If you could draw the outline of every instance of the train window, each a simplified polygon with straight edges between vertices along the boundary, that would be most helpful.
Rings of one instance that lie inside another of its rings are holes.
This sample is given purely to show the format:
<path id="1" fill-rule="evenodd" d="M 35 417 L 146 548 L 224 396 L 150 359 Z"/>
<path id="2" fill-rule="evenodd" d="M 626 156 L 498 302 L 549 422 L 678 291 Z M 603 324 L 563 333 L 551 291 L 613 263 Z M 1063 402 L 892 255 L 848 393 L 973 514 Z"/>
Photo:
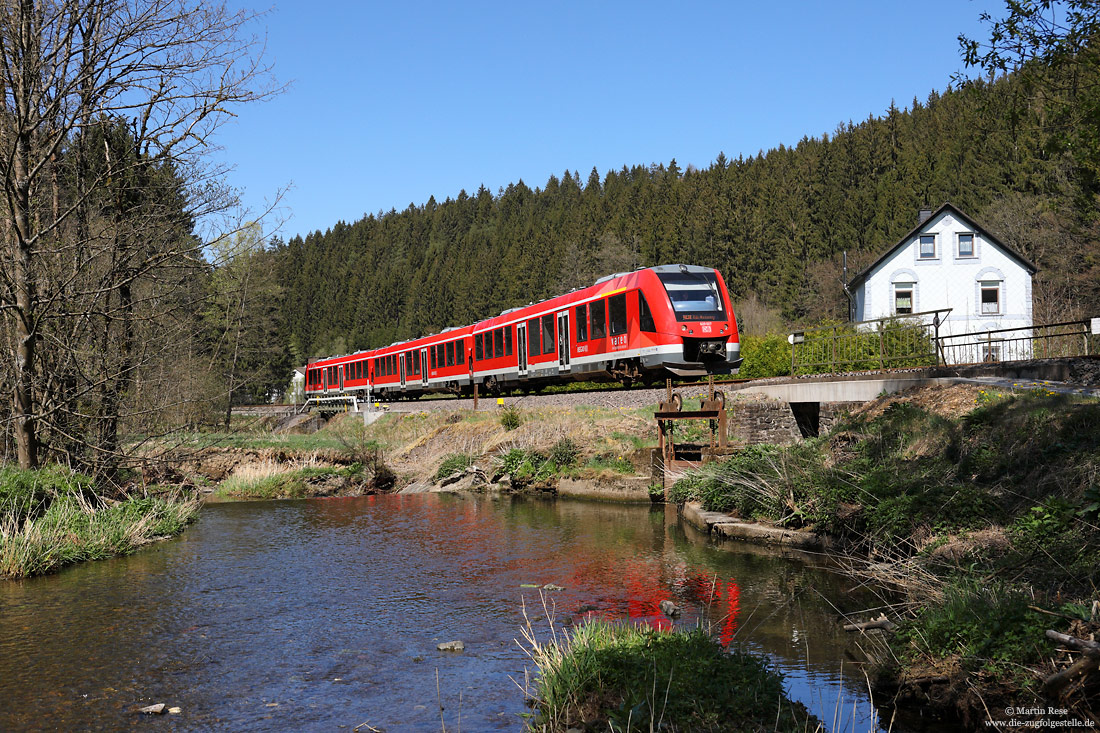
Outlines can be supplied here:
<path id="1" fill-rule="evenodd" d="M 528 342 L 528 355 L 533 356 L 541 354 L 540 329 L 540 322 L 538 318 L 528 320 L 527 326 Z"/>
<path id="2" fill-rule="evenodd" d="M 504 328 L 504 334 L 505 356 L 511 356 L 513 352 L 513 326 L 508 326 Z"/>
<path id="3" fill-rule="evenodd" d="M 622 293 L 608 298 L 609 324 L 609 331 L 612 336 L 623 334 L 627 332 L 627 319 L 626 294 Z"/>
<path id="4" fill-rule="evenodd" d="M 464 341 L 457 341 L 456 344 L 456 362 L 459 366 L 465 364 L 465 355 L 466 347 Z"/>
<path id="5" fill-rule="evenodd" d="M 668 295 L 677 320 L 722 320 L 726 319 L 724 298 L 718 283 L 715 271 L 694 272 L 685 269 L 678 273 L 659 273 L 659 277 Z"/>
<path id="6" fill-rule="evenodd" d="M 455 346 L 454 342 L 448 342 L 445 347 L 446 351 L 446 366 L 455 366 Z"/>
<path id="7" fill-rule="evenodd" d="M 555 347 L 554 320 L 553 314 L 547 314 L 542 317 L 542 339 L 543 353 L 546 354 L 554 353 Z"/>
<path id="8" fill-rule="evenodd" d="M 421 372 L 421 368 L 420 351 L 415 349 L 412 353 L 413 357 L 414 373 L 420 376 Z"/>
<path id="9" fill-rule="evenodd" d="M 587 340 L 588 321 L 587 304 L 583 304 L 576 307 L 575 312 L 576 334 L 576 341 L 580 343 Z"/>
<path id="10" fill-rule="evenodd" d="M 484 357 L 483 343 L 481 334 L 477 334 L 474 336 L 475 348 L 475 360 L 479 361 L 483 359 Z"/>
<path id="11" fill-rule="evenodd" d="M 591 303 L 589 307 L 590 317 L 590 333 L 592 339 L 598 339 L 606 337 L 605 301 L 599 300 Z"/>
<path id="12" fill-rule="evenodd" d="M 493 331 L 494 351 L 496 358 L 502 358 L 504 355 L 504 344 L 503 329 L 496 329 Z"/>
<path id="13" fill-rule="evenodd" d="M 639 327 L 640 331 L 654 333 L 656 330 L 654 319 L 643 292 L 638 290 L 639 316 Z"/>
<path id="14" fill-rule="evenodd" d="M 437 363 L 435 345 L 429 347 L 430 367 L 433 371 L 437 369 Z"/>

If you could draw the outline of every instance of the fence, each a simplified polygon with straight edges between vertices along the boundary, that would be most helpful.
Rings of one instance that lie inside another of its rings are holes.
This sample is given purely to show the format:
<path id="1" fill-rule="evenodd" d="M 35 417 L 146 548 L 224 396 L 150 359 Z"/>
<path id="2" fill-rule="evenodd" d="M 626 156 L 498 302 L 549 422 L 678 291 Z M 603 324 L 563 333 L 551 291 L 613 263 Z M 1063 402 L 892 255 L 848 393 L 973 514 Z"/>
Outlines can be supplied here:
<path id="1" fill-rule="evenodd" d="M 1085 320 L 958 334 L 940 334 L 951 308 L 854 323 L 818 327 L 790 334 L 792 375 L 829 372 L 944 365 L 955 365 L 1079 356 L 1100 353 L 1100 319 Z"/>
<path id="2" fill-rule="evenodd" d="M 787 338 L 791 345 L 791 375 L 839 371 L 843 369 L 855 371 L 893 367 L 933 366 L 939 363 L 938 341 L 940 327 L 952 309 L 942 309 L 874 320 L 818 327 L 793 333 Z"/>
<path id="3" fill-rule="evenodd" d="M 1088 355 L 1096 352 L 1096 345 L 1090 345 L 1091 336 L 1089 323 L 1085 321 L 1070 321 L 1023 328 L 1002 329 L 973 333 L 946 335 L 939 338 L 942 362 L 953 365 L 1066 357 Z"/>

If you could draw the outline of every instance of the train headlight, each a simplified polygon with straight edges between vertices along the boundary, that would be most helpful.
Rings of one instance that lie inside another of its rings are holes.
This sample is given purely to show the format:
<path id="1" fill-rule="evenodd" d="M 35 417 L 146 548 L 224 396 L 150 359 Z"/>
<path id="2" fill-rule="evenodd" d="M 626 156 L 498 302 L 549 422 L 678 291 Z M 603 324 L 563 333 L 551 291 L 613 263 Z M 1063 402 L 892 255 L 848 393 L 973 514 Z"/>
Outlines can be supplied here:
<path id="1" fill-rule="evenodd" d="M 682 324 L 682 331 L 686 331 L 687 329 L 687 328 L 686 324 Z"/>

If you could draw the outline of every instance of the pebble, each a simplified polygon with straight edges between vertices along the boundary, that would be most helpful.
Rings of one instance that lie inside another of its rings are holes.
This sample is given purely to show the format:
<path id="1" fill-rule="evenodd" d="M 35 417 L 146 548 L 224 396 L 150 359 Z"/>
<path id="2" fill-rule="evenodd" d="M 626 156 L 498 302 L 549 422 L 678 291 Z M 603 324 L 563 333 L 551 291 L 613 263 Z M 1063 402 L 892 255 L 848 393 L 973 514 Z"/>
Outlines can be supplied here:
<path id="1" fill-rule="evenodd" d="M 441 643 L 436 646 L 439 651 L 463 651 L 465 647 L 464 643 L 460 640 Z"/>

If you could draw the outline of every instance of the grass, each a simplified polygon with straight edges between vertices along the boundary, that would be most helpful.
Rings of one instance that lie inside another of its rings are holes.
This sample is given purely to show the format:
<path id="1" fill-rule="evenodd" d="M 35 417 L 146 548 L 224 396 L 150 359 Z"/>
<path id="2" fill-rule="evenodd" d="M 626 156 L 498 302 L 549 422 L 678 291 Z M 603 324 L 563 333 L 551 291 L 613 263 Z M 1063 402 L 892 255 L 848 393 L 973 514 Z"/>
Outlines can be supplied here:
<path id="1" fill-rule="evenodd" d="M 242 465 L 235 470 L 233 475 L 220 483 L 216 492 L 219 496 L 246 499 L 272 499 L 303 498 L 318 493 L 318 487 L 333 485 L 343 486 L 349 484 L 372 485 L 378 477 L 377 472 L 386 468 L 382 466 L 373 469 L 359 462 L 341 467 L 319 465 L 308 460 L 303 462 L 287 462 L 267 461 Z"/>
<path id="2" fill-rule="evenodd" d="M 738 651 L 727 651 L 701 629 L 667 631 L 596 620 L 577 627 L 568 635 L 555 632 L 550 642 L 539 642 L 529 624 L 524 631 L 525 649 L 538 669 L 537 680 L 526 690 L 537 713 L 529 723 L 529 729 L 543 732 L 564 731 L 574 727 L 615 731 L 803 731 L 817 729 L 817 723 L 804 707 L 785 698 L 781 675 L 769 669 L 761 658 Z"/>
<path id="3" fill-rule="evenodd" d="M 170 501 L 154 497 L 131 497 L 122 501 L 108 502 L 95 495 L 89 478 L 55 466 L 31 472 L 4 466 L 0 471 L 0 578 L 20 578 L 49 573 L 74 563 L 131 553 L 150 542 L 177 534 L 196 516 L 199 506 L 197 500 Z"/>

